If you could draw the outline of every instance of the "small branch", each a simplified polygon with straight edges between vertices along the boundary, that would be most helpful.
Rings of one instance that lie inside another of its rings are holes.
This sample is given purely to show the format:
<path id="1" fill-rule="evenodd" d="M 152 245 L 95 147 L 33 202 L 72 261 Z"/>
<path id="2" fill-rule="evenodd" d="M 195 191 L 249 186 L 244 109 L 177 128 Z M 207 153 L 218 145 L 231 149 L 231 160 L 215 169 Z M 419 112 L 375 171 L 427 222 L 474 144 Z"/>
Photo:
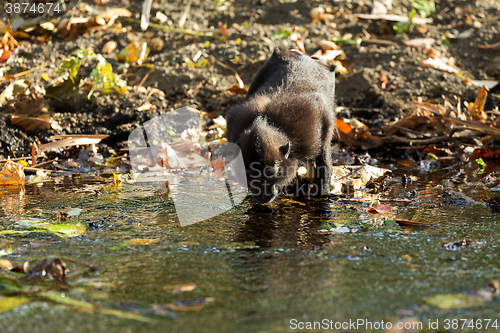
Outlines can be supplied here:
<path id="1" fill-rule="evenodd" d="M 239 87 L 240 89 L 244 88 L 244 83 L 240 77 L 237 71 L 231 67 L 227 65 L 226 65 L 214 58 L 215 62 L 221 66 L 234 72 L 236 80 L 238 81 Z"/>
<path id="2" fill-rule="evenodd" d="M 392 143 L 403 143 L 411 145 L 418 144 L 430 144 L 434 143 L 445 142 L 449 140 L 451 138 L 448 136 L 442 136 L 426 139 L 411 139 L 390 135 L 392 136 L 384 137 L 380 137 L 380 138 L 385 144 Z"/>
<path id="3" fill-rule="evenodd" d="M 42 66 L 40 65 L 36 67 L 22 72 L 11 75 L 5 75 L 2 77 L 0 77 L 0 82 L 1 82 L 8 79 L 12 79 L 16 78 L 29 74 L 29 73 L 41 68 Z"/>

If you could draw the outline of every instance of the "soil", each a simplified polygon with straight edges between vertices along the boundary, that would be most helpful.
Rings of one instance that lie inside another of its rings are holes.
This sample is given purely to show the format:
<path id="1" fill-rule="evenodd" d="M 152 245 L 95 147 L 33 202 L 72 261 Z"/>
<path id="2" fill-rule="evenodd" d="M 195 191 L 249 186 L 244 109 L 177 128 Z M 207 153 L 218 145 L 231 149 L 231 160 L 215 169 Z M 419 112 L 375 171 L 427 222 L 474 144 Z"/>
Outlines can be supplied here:
<path id="1" fill-rule="evenodd" d="M 500 51 L 480 49 L 479 45 L 493 44 L 500 41 L 500 3 L 496 0 L 445 0 L 436 2 L 436 14 L 431 23 L 421 29 L 416 25 L 410 33 L 393 35 L 387 22 L 380 20 L 368 20 L 348 17 L 352 14 L 370 14 L 372 7 L 372 0 L 320 1 L 283 0 L 277 1 L 255 0 L 236 0 L 224 2 L 193 0 L 184 28 L 192 31 L 219 34 L 219 21 L 227 26 L 227 40 L 163 31 L 151 27 L 143 33 L 138 25 L 122 19 L 118 20 L 122 27 L 82 34 L 75 41 L 65 41 L 56 34 L 42 37 L 32 33 L 31 39 L 21 41 L 21 47 L 17 60 L 10 64 L 10 75 L 42 66 L 26 76 L 31 85 L 47 86 L 42 74 L 54 79 L 57 66 L 76 49 L 91 48 L 100 53 L 105 42 L 113 40 L 119 44 L 117 51 L 105 56 L 116 72 L 123 75 L 129 86 L 137 85 L 147 76 L 142 86 L 158 88 L 165 93 L 165 98 L 129 91 L 124 95 L 95 93 L 89 100 L 83 89 L 80 95 L 63 100 L 45 99 L 51 116 L 62 126 L 63 131 L 47 130 L 27 132 L 10 124 L 11 110 L 0 106 L 0 157 L 29 154 L 29 145 L 37 136 L 44 144 L 52 134 L 110 134 L 102 143 L 101 148 L 109 147 L 117 150 L 126 147 L 129 133 L 146 121 L 162 113 L 193 103 L 212 116 L 225 115 L 228 108 L 244 100 L 244 94 L 232 94 L 228 89 L 237 83 L 234 72 L 227 67 L 235 69 L 247 87 L 256 72 L 277 46 L 287 49 L 296 48 L 289 37 L 277 40 L 274 34 L 281 30 L 299 26 L 307 53 L 312 55 L 317 49 L 316 42 L 350 34 L 353 38 L 370 36 L 374 38 L 392 41 L 391 45 L 363 41 L 360 45 L 341 45 L 346 55 L 341 62 L 348 72 L 337 76 L 336 100 L 342 111 L 338 114 L 339 118 L 356 117 L 372 128 L 401 116 L 410 109 L 413 101 L 420 99 L 424 101 L 442 100 L 443 96 L 454 104 L 454 96 L 460 97 L 461 101 L 474 101 L 478 88 L 466 83 L 457 75 L 419 66 L 420 62 L 429 57 L 426 51 L 411 48 L 401 43 L 410 39 L 429 37 L 436 39 L 433 48 L 441 53 L 442 58 L 454 58 L 462 77 L 478 80 L 500 80 Z M 124 64 L 114 59 L 118 51 L 127 43 L 126 38 L 140 40 L 145 39 L 153 50 L 143 66 Z M 140 17 L 142 2 L 113 1 L 101 5 L 87 1 L 80 2 L 67 16 L 92 16 L 85 9 L 92 8 L 98 11 L 116 7 L 128 8 L 136 19 Z M 151 12 L 152 22 L 159 23 L 155 18 L 158 10 L 167 15 L 166 25 L 177 28 L 186 6 L 187 1 L 170 1 L 160 0 L 153 3 Z M 332 9 L 334 19 L 330 22 L 310 20 L 310 10 L 318 6 Z M 411 5 L 408 0 L 394 0 L 390 14 L 408 15 Z M 188 65 L 200 50 L 202 59 L 208 59 L 208 66 L 197 68 Z M 444 40 L 445 35 L 463 32 L 470 29 L 472 33 L 466 38 Z M 485 109 L 493 109 L 500 99 L 490 95 Z M 141 112 L 136 109 L 148 101 L 157 109 Z M 387 75 L 388 81 L 384 90 L 380 76 Z M 500 94 L 500 85 L 491 90 L 491 94 Z M 0 85 L 0 93 L 8 85 L 4 80 Z M 91 70 L 89 66 L 83 70 L 83 76 Z M 103 154 L 110 154 L 109 150 L 103 148 Z"/>

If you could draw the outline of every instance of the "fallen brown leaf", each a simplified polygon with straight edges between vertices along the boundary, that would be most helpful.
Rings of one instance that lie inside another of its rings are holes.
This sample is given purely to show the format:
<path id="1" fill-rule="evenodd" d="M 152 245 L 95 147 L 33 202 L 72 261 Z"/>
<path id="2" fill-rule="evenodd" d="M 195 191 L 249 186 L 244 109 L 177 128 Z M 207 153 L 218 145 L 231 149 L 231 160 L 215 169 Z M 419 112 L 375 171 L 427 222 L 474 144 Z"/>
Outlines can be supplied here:
<path id="1" fill-rule="evenodd" d="M 11 117 L 11 124 L 22 128 L 27 131 L 53 129 L 58 131 L 62 131 L 62 127 L 48 115 L 44 115 L 37 117 L 29 117 L 19 116 L 12 114 Z"/>
<path id="2" fill-rule="evenodd" d="M 376 213 L 382 214 L 386 214 L 391 212 L 392 210 L 391 206 L 387 205 L 382 205 L 381 204 L 374 206 L 365 208 L 366 211 L 373 214 L 378 214 Z"/>
<path id="3" fill-rule="evenodd" d="M 234 94 L 238 94 L 242 95 L 247 94 L 248 90 L 248 89 L 244 87 L 242 88 L 237 84 L 234 85 L 227 90 Z"/>
<path id="4" fill-rule="evenodd" d="M 221 22 L 218 23 L 219 31 L 220 35 L 222 36 L 226 36 L 228 35 L 227 30 L 227 26 Z"/>
<path id="5" fill-rule="evenodd" d="M 369 149 L 378 147 L 383 145 L 383 141 L 379 137 L 374 136 L 365 130 L 356 130 L 355 132 L 351 126 L 342 120 L 338 119 L 336 123 L 340 140 L 340 142 L 349 147 L 354 147 L 352 148 L 360 147 L 363 149 Z"/>
<path id="6" fill-rule="evenodd" d="M 17 114 L 24 114 L 29 116 L 33 116 L 39 111 L 46 108 L 45 100 L 44 97 L 33 89 L 32 93 L 28 95 L 22 94 L 17 95 L 14 99 L 10 99 L 6 100 L 6 106 L 12 113 Z M 47 112 L 46 110 L 43 111 Z"/>
<path id="7" fill-rule="evenodd" d="M 132 13 L 126 9 L 120 8 L 114 8 L 103 12 L 91 18 L 73 18 L 62 20 L 58 26 L 58 30 L 61 37 L 68 41 L 76 39 L 78 35 L 82 34 L 88 31 L 93 31 L 106 29 L 113 25 L 115 21 L 118 17 L 128 17 L 132 16 Z"/>
<path id="8" fill-rule="evenodd" d="M 438 224 L 422 222 L 417 222 L 404 219 L 394 219 L 394 221 L 400 225 L 404 226 L 423 227 L 431 227 L 436 225 Z"/>
<path id="9" fill-rule="evenodd" d="M 332 169 L 332 179 L 331 177 L 332 194 L 339 194 L 347 192 L 351 190 L 358 190 L 385 175 L 392 172 L 388 169 L 380 168 L 368 165 L 363 165 L 361 166 L 334 166 Z"/>
<path id="10" fill-rule="evenodd" d="M 49 278 L 55 281 L 60 283 L 64 283 L 65 281 L 66 274 L 68 271 L 66 264 L 62 259 L 58 258 L 52 258 L 48 259 L 35 260 L 29 263 L 29 269 L 25 266 L 26 276 L 23 278 L 33 280 L 45 278 Z"/>
<path id="11" fill-rule="evenodd" d="M 5 32 L 5 33 L 1 40 L 0 41 L 0 48 L 6 50 L 14 50 L 18 48 L 19 48 L 19 44 L 16 40 L 9 32 Z"/>

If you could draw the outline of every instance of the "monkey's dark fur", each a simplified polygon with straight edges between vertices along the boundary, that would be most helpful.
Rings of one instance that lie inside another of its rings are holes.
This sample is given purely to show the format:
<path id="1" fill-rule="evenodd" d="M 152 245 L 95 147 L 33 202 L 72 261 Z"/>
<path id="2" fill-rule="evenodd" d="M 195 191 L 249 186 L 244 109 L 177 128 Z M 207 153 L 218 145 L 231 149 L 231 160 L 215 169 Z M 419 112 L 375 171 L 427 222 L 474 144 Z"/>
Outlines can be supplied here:
<path id="1" fill-rule="evenodd" d="M 306 161 L 315 161 L 316 165 L 315 181 L 310 193 L 314 196 L 322 196 L 330 193 L 331 163 L 331 142 L 335 127 L 334 102 L 335 75 L 333 66 L 298 52 L 276 49 L 271 57 L 258 72 L 249 89 L 245 103 L 231 108 L 227 114 L 227 135 L 229 141 L 239 144 L 245 164 L 248 184 L 254 198 L 263 203 L 272 201 L 284 187 L 291 184 L 296 176 L 298 167 Z"/>

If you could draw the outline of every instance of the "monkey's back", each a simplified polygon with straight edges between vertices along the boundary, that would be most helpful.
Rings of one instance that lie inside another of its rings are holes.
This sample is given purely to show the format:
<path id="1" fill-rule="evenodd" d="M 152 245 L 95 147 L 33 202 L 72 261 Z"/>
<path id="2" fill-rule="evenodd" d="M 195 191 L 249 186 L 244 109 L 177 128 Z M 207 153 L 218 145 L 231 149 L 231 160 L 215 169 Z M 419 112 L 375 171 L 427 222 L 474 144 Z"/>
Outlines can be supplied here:
<path id="1" fill-rule="evenodd" d="M 271 57 L 258 72 L 251 85 L 248 91 L 247 100 L 251 100 L 258 95 L 266 95 L 272 98 L 279 95 L 284 94 L 295 96 L 318 94 L 322 95 L 322 99 L 326 102 L 333 112 L 334 104 L 335 77 L 334 70 L 334 66 L 329 65 L 320 60 L 301 54 L 291 51 L 284 51 L 277 48 Z"/>

